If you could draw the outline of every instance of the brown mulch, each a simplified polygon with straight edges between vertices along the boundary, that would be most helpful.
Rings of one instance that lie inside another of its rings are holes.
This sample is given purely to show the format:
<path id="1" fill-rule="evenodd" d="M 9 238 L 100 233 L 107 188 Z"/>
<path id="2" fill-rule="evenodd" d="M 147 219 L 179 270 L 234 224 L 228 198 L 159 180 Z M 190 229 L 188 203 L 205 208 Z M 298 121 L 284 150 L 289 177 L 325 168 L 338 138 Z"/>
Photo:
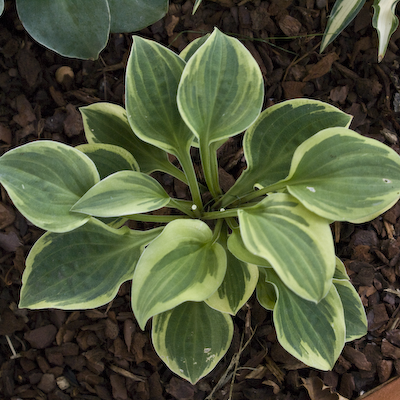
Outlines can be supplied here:
<path id="1" fill-rule="evenodd" d="M 366 308 L 369 328 L 366 336 L 346 346 L 332 372 L 322 372 L 308 368 L 284 351 L 277 341 L 270 314 L 253 299 L 235 317 L 235 334 L 231 348 L 216 369 L 194 386 L 172 374 L 157 357 L 149 339 L 149 332 L 140 330 L 130 310 L 129 283 L 123 284 L 114 302 L 97 310 L 69 312 L 57 310 L 30 311 L 17 309 L 24 260 L 31 246 L 43 232 L 32 226 L 12 205 L 5 192 L 1 189 L 0 216 L 0 399 L 78 399 L 199 400 L 207 398 L 225 399 L 316 400 L 339 398 L 335 391 L 350 400 L 400 374 L 400 203 L 370 223 L 359 225 L 345 223 L 332 225 L 338 254 L 344 262 Z M 259 63 L 265 80 L 266 106 L 295 97 L 309 97 L 326 101 L 353 115 L 352 129 L 383 142 L 399 152 L 400 112 L 399 46 L 400 30 L 392 37 L 385 60 L 377 65 L 377 35 L 371 26 L 370 1 L 354 21 L 323 54 L 319 54 L 320 37 L 333 1 L 315 0 L 212 0 L 205 0 L 195 15 L 191 15 L 193 1 L 173 0 L 167 17 L 139 33 L 180 51 L 191 41 L 215 26 L 240 38 Z M 83 127 L 78 107 L 100 101 L 123 104 L 124 86 L 124 68 L 131 42 L 130 35 L 112 35 L 108 45 L 97 62 L 65 59 L 39 46 L 26 34 L 16 16 L 13 1 L 7 1 L 6 13 L 0 18 L 0 144 L 2 153 L 13 147 L 36 139 L 51 139 L 75 145 L 83 142 Z M 245 166 L 239 137 L 230 140 L 220 151 L 220 159 L 227 181 L 237 177 Z M 177 195 L 182 195 L 182 187 L 171 184 Z M 322 383 L 330 388 L 322 390 Z"/>

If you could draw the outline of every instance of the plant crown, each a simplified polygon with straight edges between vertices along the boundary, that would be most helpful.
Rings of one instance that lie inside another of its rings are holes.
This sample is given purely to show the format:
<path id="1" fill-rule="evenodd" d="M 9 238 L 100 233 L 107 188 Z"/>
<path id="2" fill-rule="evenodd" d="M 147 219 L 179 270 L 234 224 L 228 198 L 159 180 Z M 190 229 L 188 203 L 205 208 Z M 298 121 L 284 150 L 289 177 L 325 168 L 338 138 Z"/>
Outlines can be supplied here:
<path id="1" fill-rule="evenodd" d="M 335 255 L 330 223 L 334 221 L 366 222 L 378 216 L 396 203 L 400 196 L 400 156 L 390 148 L 349 129 L 351 117 L 333 106 L 316 100 L 296 99 L 274 105 L 261 112 L 264 94 L 263 78 L 255 60 L 241 43 L 215 29 L 212 34 L 195 40 L 179 55 L 153 41 L 134 36 L 126 73 L 126 109 L 110 103 L 99 103 L 81 108 L 88 143 L 74 148 L 58 142 L 39 140 L 8 151 L 0 159 L 0 180 L 15 205 L 26 218 L 47 232 L 35 244 L 27 257 L 19 307 L 35 309 L 50 307 L 68 310 L 99 307 L 111 301 L 124 281 L 132 280 L 131 306 L 141 329 L 152 318 L 152 340 L 157 353 L 172 371 L 193 383 L 211 371 L 228 350 L 233 334 L 232 318 L 255 291 L 261 305 L 272 312 L 278 340 L 287 351 L 309 366 L 324 370 L 331 369 L 346 343 L 365 334 L 367 325 L 364 309 L 342 263 Z M 216 150 L 230 138 L 244 131 L 243 146 L 247 167 L 233 186 L 224 192 L 220 186 Z M 150 174 L 154 171 L 163 171 L 188 185 L 191 200 L 172 198 Z M 198 147 L 204 180 L 197 179 L 190 152 L 193 147 Z M 131 230 L 124 223 L 128 220 L 151 222 L 153 229 Z M 175 156 L 181 168 L 169 162 L 168 154 Z M 168 212 L 151 213 L 162 208 Z"/>

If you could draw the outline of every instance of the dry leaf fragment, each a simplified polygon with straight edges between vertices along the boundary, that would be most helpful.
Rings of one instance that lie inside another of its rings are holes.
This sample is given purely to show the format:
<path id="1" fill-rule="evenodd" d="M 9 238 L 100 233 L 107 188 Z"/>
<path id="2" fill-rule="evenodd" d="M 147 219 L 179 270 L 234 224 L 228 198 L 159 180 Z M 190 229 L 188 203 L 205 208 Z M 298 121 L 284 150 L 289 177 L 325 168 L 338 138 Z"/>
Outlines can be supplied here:
<path id="1" fill-rule="evenodd" d="M 261 382 L 265 385 L 271 386 L 273 388 L 273 392 L 275 395 L 279 393 L 281 390 L 278 384 L 275 382 L 271 380 L 268 380 Z"/>
<path id="2" fill-rule="evenodd" d="M 264 376 L 267 370 L 268 369 L 264 366 L 260 365 L 259 366 L 252 370 L 245 378 L 248 379 L 262 379 Z"/>
<path id="3" fill-rule="evenodd" d="M 309 377 L 311 378 L 302 379 L 304 386 L 307 390 L 311 400 L 349 400 L 337 393 L 333 392 L 329 387 L 324 385 L 323 381 L 317 377 Z"/>

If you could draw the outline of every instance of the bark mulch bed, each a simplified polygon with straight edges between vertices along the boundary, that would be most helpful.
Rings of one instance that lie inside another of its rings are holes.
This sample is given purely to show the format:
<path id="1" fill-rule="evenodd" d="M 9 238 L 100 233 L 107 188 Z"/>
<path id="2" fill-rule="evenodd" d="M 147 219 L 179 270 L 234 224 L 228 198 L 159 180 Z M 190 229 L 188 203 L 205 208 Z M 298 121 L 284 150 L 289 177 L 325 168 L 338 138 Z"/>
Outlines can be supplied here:
<path id="1" fill-rule="evenodd" d="M 12 205 L 5 192 L 1 189 L 0 216 L 0 399 L 98 399 L 177 400 L 224 399 L 316 400 L 344 398 L 353 399 L 400 374 L 400 203 L 368 224 L 358 225 L 348 223 L 332 224 L 338 254 L 344 262 L 366 308 L 369 328 L 366 336 L 346 346 L 332 372 L 322 372 L 308 368 L 288 354 L 277 342 L 270 314 L 253 299 L 235 317 L 235 334 L 231 348 L 216 369 L 194 386 L 172 374 L 156 356 L 149 339 L 149 332 L 140 331 L 131 312 L 129 283 L 123 285 L 113 303 L 96 310 L 68 312 L 57 310 L 31 311 L 17 308 L 24 261 L 31 246 L 43 232 L 32 226 Z M 352 129 L 386 143 L 397 151 L 400 128 L 399 30 L 393 35 L 385 60 L 377 65 L 377 36 L 371 25 L 370 0 L 355 20 L 323 54 L 319 54 L 319 42 L 333 1 L 317 0 L 233 0 L 205 1 L 195 15 L 191 15 L 193 1 L 173 0 L 166 18 L 139 33 L 180 51 L 192 40 L 216 26 L 240 38 L 259 63 L 265 79 L 266 106 L 295 97 L 309 97 L 326 101 L 353 115 Z M 74 145 L 83 143 L 83 129 L 78 107 L 100 101 L 123 104 L 124 86 L 124 68 L 131 41 L 130 35 L 112 35 L 108 45 L 97 62 L 65 59 L 37 45 L 24 31 L 16 15 L 13 2 L 6 1 L 7 10 L 0 20 L 0 145 L 2 153 L 13 147 L 36 139 L 52 139 Z M 221 172 L 227 184 L 237 177 L 245 166 L 240 137 L 230 139 L 220 151 Z M 181 198 L 187 195 L 185 187 L 170 180 L 170 192 Z"/>

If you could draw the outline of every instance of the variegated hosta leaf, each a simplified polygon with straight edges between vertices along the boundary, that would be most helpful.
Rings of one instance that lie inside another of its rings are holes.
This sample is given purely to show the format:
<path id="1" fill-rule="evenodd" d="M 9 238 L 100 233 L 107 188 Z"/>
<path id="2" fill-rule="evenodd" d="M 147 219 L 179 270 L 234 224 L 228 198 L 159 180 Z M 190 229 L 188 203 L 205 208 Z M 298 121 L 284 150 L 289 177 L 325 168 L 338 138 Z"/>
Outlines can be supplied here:
<path id="1" fill-rule="evenodd" d="M 237 197 L 252 191 L 255 184 L 265 187 L 286 178 L 289 172 L 292 158 L 295 151 L 298 146 L 316 133 L 326 128 L 336 126 L 349 127 L 352 117 L 333 106 L 316 100 L 304 99 L 293 99 L 275 105 L 264 110 L 254 124 L 246 131 L 243 144 L 247 167 L 235 184 L 226 195 L 227 204 Z"/>
<path id="2" fill-rule="evenodd" d="M 339 294 L 344 310 L 346 333 L 346 342 L 348 342 L 359 338 L 363 336 L 367 333 L 367 320 L 364 308 L 360 298 L 357 292 L 350 282 L 346 279 L 334 279 L 333 282 Z"/>
<path id="3" fill-rule="evenodd" d="M 332 283 L 328 293 L 318 304 L 310 302 L 298 296 L 286 287 L 273 270 L 266 268 L 267 278 L 275 287 L 277 299 L 273 313 L 273 319 L 279 343 L 290 353 L 308 366 L 322 370 L 328 370 L 332 369 L 345 344 L 345 318 L 341 298 Z"/>
<path id="4" fill-rule="evenodd" d="M 111 26 L 110 31 L 114 33 L 133 32 L 141 30 L 161 19 L 167 13 L 169 1 L 165 0 L 108 0 L 111 17 Z"/>
<path id="5" fill-rule="evenodd" d="M 274 310 L 276 304 L 277 298 L 276 290 L 274 285 L 268 281 L 267 274 L 270 269 L 263 268 L 259 268 L 259 277 L 258 282 L 256 288 L 256 293 L 258 302 L 266 309 L 272 311 Z"/>
<path id="6" fill-rule="evenodd" d="M 348 221 L 359 223 L 371 220 L 390 208 L 400 198 L 400 156 L 389 147 L 373 139 L 367 138 L 345 128 L 331 128 L 319 132 L 299 146 L 294 155 L 289 176 L 285 179 L 288 191 L 302 202 L 305 207 L 317 214 L 331 220 Z"/>
<path id="7" fill-rule="evenodd" d="M 263 81 L 260 68 L 250 53 L 238 40 L 223 34 L 215 28 L 213 33 L 189 60 L 183 72 L 178 90 L 178 107 L 183 119 L 200 141 L 207 146 L 211 143 L 234 135 L 241 132 L 253 123 L 261 111 L 263 100 Z"/>
<path id="8" fill-rule="evenodd" d="M 227 259 L 227 270 L 223 281 L 216 292 L 215 292 L 207 299 L 205 301 L 209 306 L 219 311 L 235 315 L 248 300 L 254 292 L 258 279 L 258 269 L 256 265 L 243 262 L 236 258 L 229 250 L 226 251 Z"/>
<path id="9" fill-rule="evenodd" d="M 88 216 L 71 213 L 70 209 L 83 194 L 99 181 L 99 175 L 93 162 L 86 155 L 72 147 L 53 141 L 36 141 L 16 148 L 4 154 L 0 159 L 0 181 L 7 191 L 14 204 L 23 215 L 34 224 L 40 228 L 54 232 L 65 232 L 76 228 L 88 221 Z"/>
<path id="10" fill-rule="evenodd" d="M 341 260 L 337 257 L 336 258 L 336 262 L 335 266 L 336 266 L 334 275 L 333 279 L 349 280 L 349 275 L 348 277 L 346 269 L 345 267 Z"/>
<path id="11" fill-rule="evenodd" d="M 106 45 L 108 39 L 110 24 L 110 14 L 107 0 L 88 0 L 84 1 L 78 0 L 17 0 L 16 4 L 19 17 L 27 32 L 38 42 L 64 56 L 87 59 L 97 59 L 100 52 Z"/>
<path id="12" fill-rule="evenodd" d="M 340 34 L 355 17 L 364 5 L 365 0 L 336 0 L 329 18 L 324 34 L 321 45 L 321 52 Z"/>
<path id="13" fill-rule="evenodd" d="M 233 324 L 230 316 L 212 309 L 203 302 L 186 302 L 171 310 L 155 316 L 153 321 L 152 334 L 153 345 L 157 353 L 170 369 L 178 375 L 194 384 L 213 369 L 228 350 L 233 336 Z"/>
<path id="14" fill-rule="evenodd" d="M 332 236 L 328 221 L 309 211 L 295 198 L 288 194 L 278 193 L 269 196 L 255 206 L 242 209 L 238 212 L 241 235 L 246 248 L 252 253 L 267 260 L 282 280 L 296 295 L 313 302 L 319 302 L 329 291 L 335 269 L 335 257 Z"/>
<path id="15" fill-rule="evenodd" d="M 121 284 L 131 278 L 137 262 L 144 246 L 161 233 L 161 228 L 145 231 L 134 231 L 124 227 L 117 230 L 109 227 L 97 220 L 91 219 L 87 224 L 67 233 L 46 233 L 34 245 L 26 261 L 26 268 L 23 274 L 21 296 L 19 307 L 35 309 L 46 308 L 57 308 L 69 310 L 95 308 L 110 302 L 115 296 Z"/>
<path id="16" fill-rule="evenodd" d="M 226 270 L 226 254 L 222 246 L 218 243 L 213 243 L 213 234 L 209 227 L 203 222 L 199 220 L 181 220 L 171 221 L 164 229 L 162 234 L 146 247 L 139 261 L 133 277 L 132 286 L 132 306 L 136 319 L 143 330 L 148 319 L 155 315 L 171 309 L 186 301 L 202 301 L 208 298 L 218 289 L 224 278 Z"/>
<path id="17" fill-rule="evenodd" d="M 194 5 L 192 14 L 196 14 L 195 13 L 200 5 L 202 1 L 203 0 L 196 0 Z"/>
<path id="18" fill-rule="evenodd" d="M 185 63 L 180 57 L 165 47 L 153 41 L 134 36 L 132 48 L 128 61 L 126 77 L 126 108 L 129 123 L 138 137 L 146 142 L 151 144 L 179 157 L 188 151 L 193 138 L 193 134 L 183 120 L 178 110 L 176 98 L 178 86 Z"/>
<path id="19" fill-rule="evenodd" d="M 72 206 L 71 211 L 100 217 L 114 217 L 147 212 L 159 209 L 165 206 L 170 202 L 170 198 L 160 184 L 153 178 L 140 172 L 132 171 L 119 171 L 107 177 L 94 186 Z"/>
<path id="20" fill-rule="evenodd" d="M 333 282 L 341 298 L 344 310 L 346 329 L 346 342 L 351 341 L 365 335 L 367 331 L 367 322 L 365 312 L 359 295 L 349 281 L 345 266 L 340 259 L 336 256 L 336 267 Z"/>
<path id="21" fill-rule="evenodd" d="M 378 58 L 378 62 L 381 62 L 386 52 L 390 38 L 397 28 L 399 24 L 398 18 L 395 14 L 396 6 L 399 0 L 375 0 L 373 5 L 374 13 L 373 19 L 372 21 L 373 27 L 377 29 L 379 41 Z"/>
<path id="22" fill-rule="evenodd" d="M 130 126 L 127 118 L 125 109 L 117 105 L 110 103 L 96 103 L 79 109 L 82 115 L 86 139 L 89 144 L 96 143 L 112 144 L 123 148 L 131 153 L 139 165 L 141 172 L 148 174 L 157 170 L 165 172 L 177 177 L 181 180 L 185 181 L 186 179 L 183 173 L 169 162 L 167 153 L 160 149 L 139 139 L 132 130 Z"/>
<path id="23" fill-rule="evenodd" d="M 101 179 L 102 179 L 116 172 L 123 170 L 128 170 L 139 171 L 139 166 L 131 153 L 121 147 L 108 144 L 95 143 L 91 144 L 85 144 L 77 146 L 76 149 L 87 155 L 95 164 Z"/>
<path id="24" fill-rule="evenodd" d="M 190 43 L 183 49 L 179 55 L 186 63 L 203 43 L 209 38 L 210 34 L 209 33 L 197 38 Z"/>
<path id="25" fill-rule="evenodd" d="M 270 263 L 265 259 L 254 254 L 248 250 L 244 244 L 240 233 L 240 229 L 234 229 L 228 239 L 227 244 L 229 251 L 238 259 L 246 263 L 254 264 L 258 266 L 271 267 Z"/>

